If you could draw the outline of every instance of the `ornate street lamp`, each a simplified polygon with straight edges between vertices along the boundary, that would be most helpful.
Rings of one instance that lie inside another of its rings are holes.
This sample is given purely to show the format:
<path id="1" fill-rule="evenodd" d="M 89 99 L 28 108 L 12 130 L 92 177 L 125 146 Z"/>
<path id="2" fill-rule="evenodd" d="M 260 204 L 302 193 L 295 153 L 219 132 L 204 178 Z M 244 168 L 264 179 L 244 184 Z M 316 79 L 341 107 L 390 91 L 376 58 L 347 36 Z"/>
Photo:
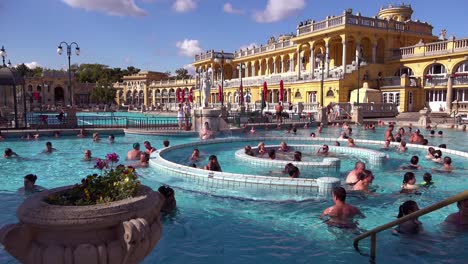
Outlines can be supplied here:
<path id="1" fill-rule="evenodd" d="M 220 95 L 221 101 L 221 107 L 225 106 L 224 105 L 224 65 L 225 63 L 229 64 L 231 61 L 231 59 L 230 58 L 226 58 L 224 53 L 222 50 L 220 55 L 218 52 L 215 56 L 214 60 L 215 62 L 220 64 L 221 66 L 221 97 Z"/>
<path id="2" fill-rule="evenodd" d="M 69 83 L 68 82 L 69 100 L 71 106 L 75 105 L 74 104 L 74 101 L 72 89 L 71 80 L 71 49 L 74 44 L 75 46 L 75 52 L 76 56 L 79 56 L 80 52 L 80 49 L 77 43 L 75 42 L 73 42 L 69 44 L 67 42 L 63 41 L 59 44 L 57 51 L 58 54 L 61 55 L 63 51 L 62 44 L 65 44 L 67 48 L 68 63 Z"/>
<path id="3" fill-rule="evenodd" d="M 316 62 L 321 64 L 321 78 L 320 87 L 321 85 L 320 101 L 321 107 L 324 107 L 324 100 L 323 96 L 324 90 L 324 78 L 325 62 L 329 63 L 328 62 L 328 59 L 329 61 L 327 54 L 325 54 L 319 53 L 321 54 L 317 54 Z"/>

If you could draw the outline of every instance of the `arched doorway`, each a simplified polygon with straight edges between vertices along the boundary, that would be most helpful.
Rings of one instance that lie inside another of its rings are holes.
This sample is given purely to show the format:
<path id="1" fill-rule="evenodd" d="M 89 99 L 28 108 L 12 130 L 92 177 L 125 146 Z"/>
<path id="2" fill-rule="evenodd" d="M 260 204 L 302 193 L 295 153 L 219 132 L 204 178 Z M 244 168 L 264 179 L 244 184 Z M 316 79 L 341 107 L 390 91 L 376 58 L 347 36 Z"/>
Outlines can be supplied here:
<path id="1" fill-rule="evenodd" d="M 58 86 L 59 87 L 55 87 L 54 92 L 54 100 L 55 104 L 60 103 L 64 104 L 64 89 L 62 87 Z"/>

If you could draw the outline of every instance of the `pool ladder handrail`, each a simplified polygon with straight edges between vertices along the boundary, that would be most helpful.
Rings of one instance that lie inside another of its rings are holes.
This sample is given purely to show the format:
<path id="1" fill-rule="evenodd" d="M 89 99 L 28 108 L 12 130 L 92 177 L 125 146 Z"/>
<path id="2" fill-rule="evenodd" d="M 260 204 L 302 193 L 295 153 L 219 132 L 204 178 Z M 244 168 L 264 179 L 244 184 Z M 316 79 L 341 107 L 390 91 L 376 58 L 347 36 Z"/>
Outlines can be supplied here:
<path id="1" fill-rule="evenodd" d="M 383 231 L 407 221 L 427 214 L 452 204 L 456 202 L 468 199 L 468 190 L 465 191 L 439 202 L 419 210 L 410 214 L 388 223 L 375 228 L 354 238 L 354 248 L 361 254 L 362 254 L 359 248 L 359 241 L 370 236 L 371 236 L 371 241 L 370 256 L 371 262 L 375 262 L 376 250 L 376 237 L 377 233 Z"/>

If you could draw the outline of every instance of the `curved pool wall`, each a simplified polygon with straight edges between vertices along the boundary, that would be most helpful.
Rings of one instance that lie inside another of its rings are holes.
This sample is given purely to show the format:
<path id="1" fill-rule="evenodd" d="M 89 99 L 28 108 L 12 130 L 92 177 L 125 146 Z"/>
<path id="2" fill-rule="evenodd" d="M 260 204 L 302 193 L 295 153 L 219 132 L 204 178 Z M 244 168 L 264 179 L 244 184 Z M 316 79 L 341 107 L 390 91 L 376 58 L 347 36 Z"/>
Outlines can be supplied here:
<path id="1" fill-rule="evenodd" d="M 351 147 L 329 146 L 329 151 L 335 153 L 351 155 L 367 159 L 371 165 L 378 166 L 383 164 L 388 157 L 385 153 L 370 149 Z M 341 162 L 340 158 L 323 156 L 323 160 L 318 162 L 305 161 L 297 162 L 293 162 L 299 169 L 314 168 L 326 169 L 330 172 L 334 171 L 339 173 Z M 262 158 L 246 155 L 243 149 L 241 149 L 235 152 L 236 158 L 254 165 L 268 167 L 273 166 L 277 168 L 284 168 L 285 165 L 293 161 L 282 160 L 280 159 L 271 160 L 267 158 Z M 318 149 L 322 147 L 322 145 L 303 145 L 288 145 L 293 149 L 290 151 L 298 151 L 310 153 L 316 153 Z M 266 148 L 269 149 L 273 148 L 277 149 L 279 145 L 267 145 Z M 257 147 L 252 147 L 252 150 L 257 150 Z"/>
<path id="2" fill-rule="evenodd" d="M 283 169 L 287 163 L 292 163 L 301 170 L 317 168 L 324 169 L 330 172 L 339 172 L 341 163 L 340 159 L 331 157 L 324 157 L 322 161 L 302 161 L 300 162 L 296 161 L 284 160 L 278 159 L 272 160 L 267 157 L 265 158 L 261 158 L 247 155 L 243 149 L 235 151 L 235 156 L 238 160 L 246 162 L 253 165 L 258 166 L 270 168 L 278 168 Z M 289 147 L 293 148 L 293 151 L 313 150 L 313 148 L 310 148 L 306 145 L 289 145 Z M 276 145 L 266 145 L 265 147 L 268 149 L 274 148 L 276 149 L 280 146 Z M 256 150 L 258 148 L 252 148 L 252 150 Z M 321 147 L 317 145 L 313 147 Z"/>
<path id="3" fill-rule="evenodd" d="M 177 177 L 182 180 L 194 183 L 211 188 L 243 189 L 268 190 L 278 193 L 283 193 L 307 196 L 314 196 L 320 194 L 329 194 L 332 189 L 340 184 L 340 179 L 332 177 L 322 177 L 325 179 L 295 178 L 285 177 L 263 176 L 210 171 L 202 169 L 190 167 L 166 160 L 163 156 L 166 153 L 180 149 L 190 147 L 195 147 L 203 145 L 250 141 L 253 139 L 233 138 L 226 139 L 219 139 L 190 143 L 182 144 L 162 149 L 152 154 L 153 159 L 150 160 L 150 164 L 170 176 Z M 277 165 L 272 161 L 265 160 L 263 164 L 267 164 L 271 167 Z"/>

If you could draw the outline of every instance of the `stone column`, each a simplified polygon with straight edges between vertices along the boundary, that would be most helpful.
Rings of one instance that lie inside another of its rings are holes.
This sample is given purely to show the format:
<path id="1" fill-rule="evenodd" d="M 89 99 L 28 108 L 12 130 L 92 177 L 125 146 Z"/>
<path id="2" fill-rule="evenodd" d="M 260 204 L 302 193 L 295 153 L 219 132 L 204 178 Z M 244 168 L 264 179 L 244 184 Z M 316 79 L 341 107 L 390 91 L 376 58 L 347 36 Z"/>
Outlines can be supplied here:
<path id="1" fill-rule="evenodd" d="M 144 84 L 143 89 L 144 98 L 144 102 L 143 102 L 146 107 L 148 107 L 149 103 L 148 100 L 148 88 L 146 84 Z"/>
<path id="2" fill-rule="evenodd" d="M 447 88 L 446 111 L 447 113 L 451 113 L 452 109 L 452 105 L 453 89 L 453 79 L 452 75 L 447 75 L 449 76 L 447 82 Z"/>
<path id="3" fill-rule="evenodd" d="M 283 73 L 284 71 L 284 58 L 282 54 L 281 56 L 281 61 L 280 65 L 281 63 L 281 68 L 280 73 Z"/>
<path id="4" fill-rule="evenodd" d="M 263 73 L 263 66 L 260 60 L 259 62 L 259 69 L 260 73 L 259 71 L 259 75 L 260 77 Z"/>
<path id="5" fill-rule="evenodd" d="M 297 78 L 300 79 L 301 75 L 301 67 L 302 69 L 301 65 L 302 63 L 301 58 L 300 49 L 298 49 L 297 52 Z"/>
<path id="6" fill-rule="evenodd" d="M 315 78 L 314 77 L 315 61 L 315 56 L 313 46 L 311 46 L 310 49 L 310 71 L 311 79 Z"/>
<path id="7" fill-rule="evenodd" d="M 328 59 L 330 54 L 329 51 L 329 45 L 330 44 L 326 43 L 326 54 L 325 52 L 326 57 L 322 59 L 326 60 L 325 61 L 326 75 L 325 75 L 327 79 L 329 76 L 329 59 Z"/>
<path id="8" fill-rule="evenodd" d="M 157 105 L 156 100 L 156 93 L 154 88 L 152 95 L 152 104 Z"/>
<path id="9" fill-rule="evenodd" d="M 360 53 L 360 49 L 361 45 L 360 43 L 356 43 L 355 58 L 356 64 L 359 60 L 359 58 L 361 54 Z"/>
<path id="10" fill-rule="evenodd" d="M 342 43 L 342 63 L 344 70 L 343 68 L 343 73 L 346 74 L 346 59 L 347 55 L 346 40 L 343 40 Z"/>
<path id="11" fill-rule="evenodd" d="M 376 63 L 376 58 L 377 44 L 374 44 L 372 50 L 372 62 L 375 63 Z"/>

